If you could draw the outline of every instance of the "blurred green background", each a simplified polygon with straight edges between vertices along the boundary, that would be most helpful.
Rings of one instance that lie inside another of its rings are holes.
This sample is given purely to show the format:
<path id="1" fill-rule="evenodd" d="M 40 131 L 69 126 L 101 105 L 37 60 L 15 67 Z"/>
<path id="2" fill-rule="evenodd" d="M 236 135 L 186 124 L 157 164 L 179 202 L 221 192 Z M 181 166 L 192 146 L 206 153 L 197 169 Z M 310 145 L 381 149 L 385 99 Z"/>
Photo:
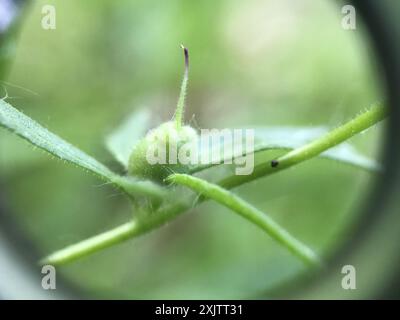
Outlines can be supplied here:
<path id="1" fill-rule="evenodd" d="M 217 1 L 94 1 L 36 1 L 28 8 L 19 36 L 16 55 L 5 87 L 11 97 L 10 103 L 54 132 L 116 170 L 120 169 L 103 145 L 104 137 L 135 109 L 146 107 L 154 111 L 152 122 L 156 125 L 171 118 L 178 95 L 183 65 L 179 43 L 185 44 L 191 51 L 191 69 L 188 100 L 187 122 L 194 113 L 196 125 L 203 128 L 261 125 L 336 126 L 383 98 L 379 74 L 359 20 L 356 31 L 346 31 L 341 26 L 341 6 L 330 1 L 227 0 Z M 206 203 L 161 229 L 58 269 L 66 279 L 92 296 L 106 298 L 249 298 L 267 295 L 276 288 L 291 281 L 305 271 L 303 265 L 253 225 L 215 204 Z M 124 196 L 92 176 L 50 158 L 4 130 L 0 130 L 0 177 L 7 202 L 26 234 L 43 255 L 123 223 L 131 217 L 133 211 Z M 292 169 L 237 189 L 238 193 L 271 216 L 293 234 L 323 255 L 331 254 L 350 239 L 358 219 L 357 210 L 374 178 L 370 173 L 338 163 L 314 159 Z M 359 151 L 378 160 L 383 129 L 380 125 L 350 140 Z M 44 4 L 54 4 L 57 14 L 57 30 L 44 30 L 41 26 L 41 9 Z"/>

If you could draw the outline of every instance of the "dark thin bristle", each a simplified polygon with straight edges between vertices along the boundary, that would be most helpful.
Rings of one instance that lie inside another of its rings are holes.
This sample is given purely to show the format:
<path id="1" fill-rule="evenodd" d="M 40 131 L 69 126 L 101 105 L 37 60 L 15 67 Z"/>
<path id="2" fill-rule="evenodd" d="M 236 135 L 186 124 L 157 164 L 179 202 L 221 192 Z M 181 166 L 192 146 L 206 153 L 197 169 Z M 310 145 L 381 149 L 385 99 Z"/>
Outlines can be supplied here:
<path id="1" fill-rule="evenodd" d="M 181 46 L 184 51 L 185 63 L 186 68 L 188 68 L 189 64 L 189 53 L 187 48 L 182 45 Z"/>
<path id="2" fill-rule="evenodd" d="M 271 163 L 271 167 L 277 167 L 279 163 L 277 160 L 272 160 Z"/>

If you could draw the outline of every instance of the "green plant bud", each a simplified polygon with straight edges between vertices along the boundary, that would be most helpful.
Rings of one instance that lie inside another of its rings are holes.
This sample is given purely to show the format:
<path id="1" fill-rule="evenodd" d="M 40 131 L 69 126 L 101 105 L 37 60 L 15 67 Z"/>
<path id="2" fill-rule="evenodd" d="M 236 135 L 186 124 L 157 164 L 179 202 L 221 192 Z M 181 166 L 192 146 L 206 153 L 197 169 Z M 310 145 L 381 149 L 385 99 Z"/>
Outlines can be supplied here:
<path id="1" fill-rule="evenodd" d="M 165 177 L 173 173 L 188 173 L 188 164 L 180 161 L 179 152 L 181 147 L 190 143 L 198 143 L 198 134 L 192 127 L 183 125 L 183 118 L 185 105 L 185 101 L 189 72 L 189 56 L 188 49 L 181 45 L 184 53 L 185 63 L 185 69 L 179 97 L 173 121 L 169 121 L 150 131 L 134 148 L 130 156 L 128 167 L 128 173 L 131 175 L 160 182 L 164 182 Z"/>
<path id="2" fill-rule="evenodd" d="M 183 126 L 177 129 L 175 121 L 169 121 L 150 131 L 134 148 L 130 156 L 128 168 L 129 174 L 143 178 L 150 179 L 158 182 L 162 182 L 169 175 L 173 173 L 188 173 L 189 167 L 187 163 L 182 163 L 179 158 L 179 152 L 181 147 L 190 143 L 198 143 L 198 134 L 191 126 Z"/>

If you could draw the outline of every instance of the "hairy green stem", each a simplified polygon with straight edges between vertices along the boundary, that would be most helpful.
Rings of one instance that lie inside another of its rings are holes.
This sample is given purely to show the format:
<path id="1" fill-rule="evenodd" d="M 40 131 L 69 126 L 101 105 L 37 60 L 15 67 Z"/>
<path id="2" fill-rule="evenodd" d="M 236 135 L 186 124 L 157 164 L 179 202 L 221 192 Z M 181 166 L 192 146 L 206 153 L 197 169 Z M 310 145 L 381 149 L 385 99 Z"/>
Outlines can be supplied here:
<path id="1" fill-rule="evenodd" d="M 379 106 L 375 106 L 367 111 L 359 115 L 353 119 L 323 136 L 304 146 L 293 150 L 271 163 L 262 164 L 255 167 L 253 174 L 248 176 L 232 176 L 224 179 L 217 184 L 225 189 L 231 189 L 264 176 L 274 173 L 307 160 L 344 141 L 374 125 L 385 118 L 387 115 L 385 108 Z M 144 233 L 161 226 L 189 209 L 194 205 L 199 203 L 205 199 L 201 197 L 196 201 L 181 203 L 171 203 L 148 215 L 143 217 L 141 216 L 121 226 L 68 247 L 56 252 L 48 257 L 42 260 L 42 263 L 50 263 L 56 265 L 72 261 L 78 258 L 86 256 L 97 251 Z"/>
<path id="2" fill-rule="evenodd" d="M 319 265 L 319 260 L 315 253 L 311 249 L 291 235 L 271 218 L 267 215 L 244 200 L 225 189 L 201 179 L 185 174 L 174 174 L 167 177 L 167 181 L 188 187 L 204 197 L 214 200 L 242 216 L 262 229 L 274 239 L 287 248 L 295 255 L 301 259 L 306 263 L 312 265 Z"/>
<path id="3" fill-rule="evenodd" d="M 341 143 L 359 133 L 371 127 L 382 120 L 387 116 L 387 110 L 383 106 L 376 105 L 346 123 L 329 132 L 317 139 L 301 147 L 294 149 L 277 159 L 273 160 L 269 163 L 265 163 L 255 166 L 253 173 L 250 175 L 244 176 L 232 175 L 220 181 L 218 185 L 230 189 L 244 184 L 288 168 L 308 160 Z"/>
<path id="4" fill-rule="evenodd" d="M 40 264 L 45 265 L 49 264 L 54 265 L 64 264 L 88 255 L 95 252 L 126 240 L 136 235 L 138 231 L 137 225 L 135 221 L 131 221 L 115 228 L 93 237 L 75 244 L 71 245 L 48 256 L 39 262 Z"/>
<path id="5" fill-rule="evenodd" d="M 168 205 L 161 210 L 147 215 L 143 219 L 143 215 L 140 214 L 132 220 L 120 226 L 77 243 L 66 247 L 44 258 L 40 262 L 41 265 L 49 264 L 54 265 L 62 265 L 76 260 L 129 239 L 140 235 L 161 226 L 172 219 L 176 216 L 190 208 L 190 203 L 176 203 Z"/>

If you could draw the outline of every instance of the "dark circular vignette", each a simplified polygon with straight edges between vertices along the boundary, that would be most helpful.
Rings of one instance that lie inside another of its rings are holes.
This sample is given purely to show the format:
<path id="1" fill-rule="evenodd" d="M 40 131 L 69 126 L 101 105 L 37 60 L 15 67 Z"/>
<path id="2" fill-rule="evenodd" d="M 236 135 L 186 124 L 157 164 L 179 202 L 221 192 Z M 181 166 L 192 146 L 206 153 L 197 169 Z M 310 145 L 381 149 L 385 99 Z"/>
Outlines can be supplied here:
<path id="1" fill-rule="evenodd" d="M 376 225 L 384 220 L 397 218 L 393 206 L 400 205 L 396 199 L 396 191 L 400 191 L 400 178 L 398 168 L 400 164 L 400 148 L 389 148 L 395 145 L 400 139 L 399 129 L 396 125 L 400 119 L 400 92 L 398 88 L 400 84 L 400 45 L 397 41 L 400 37 L 400 28 L 396 20 L 400 15 L 400 6 L 389 0 L 353 0 L 347 2 L 356 6 L 357 18 L 361 17 L 368 31 L 374 52 L 379 60 L 379 66 L 383 72 L 382 78 L 386 86 L 390 116 L 386 130 L 386 138 L 383 149 L 383 161 L 386 169 L 382 176 L 376 179 L 376 183 L 365 199 L 370 199 L 359 208 L 363 214 L 358 228 L 354 231 L 352 245 L 342 248 L 335 257 L 330 257 L 325 269 L 316 274 L 304 276 L 300 279 L 269 293 L 270 297 L 282 298 L 287 297 L 301 298 L 309 294 L 318 287 L 328 286 L 329 279 L 340 271 L 340 266 L 354 253 L 369 246 L 369 238 Z M 37 279 L 37 285 L 40 286 L 41 273 L 36 260 L 39 252 L 27 238 L 25 238 L 7 205 L 3 191 L 0 197 L 0 236 L 4 237 L 8 246 L 15 251 L 19 261 L 27 266 L 32 278 Z M 400 252 L 394 259 L 395 265 L 392 269 L 392 275 L 385 277 L 385 282 L 378 291 L 367 298 L 400 298 L 400 273 L 395 271 L 396 266 L 400 266 Z M 72 297 L 85 298 L 89 296 L 80 288 L 72 287 L 57 274 L 57 287 L 61 290 L 64 297 Z M 29 6 L 29 0 L 10 1 L 20 6 Z M 0 292 L 0 299 L 7 299 L 7 293 Z M 5 188 L 0 180 L 0 191 Z M 48 298 L 55 298 L 49 293 Z M 400 234 L 396 234 L 397 238 L 399 241 Z M 4 36 L 0 34 L 0 42 Z M 338 5 L 344 5 L 340 1 Z"/>
<path id="2" fill-rule="evenodd" d="M 400 47 L 397 39 L 400 39 L 400 29 L 397 21 L 400 14 L 400 4 L 390 0 L 352 0 L 347 2 L 339 1 L 338 5 L 351 4 L 356 8 L 357 20 L 361 17 L 366 29 L 373 52 L 378 60 L 378 66 L 382 72 L 382 79 L 387 99 L 387 104 L 390 114 L 383 144 L 381 159 L 384 164 L 385 169 L 384 173 L 375 179 L 375 184 L 365 197 L 366 201 L 361 206 L 362 218 L 352 234 L 352 242 L 347 246 L 340 248 L 334 256 L 328 257 L 325 267 L 321 272 L 311 275 L 304 275 L 296 281 L 276 289 L 273 297 L 281 298 L 289 296 L 293 298 L 301 298 L 312 294 L 313 290 L 322 287 L 329 290 L 330 286 L 329 282 L 336 276 L 341 274 L 341 266 L 355 260 L 350 257 L 361 249 L 370 247 L 369 238 L 376 225 L 386 219 L 394 219 L 399 215 L 395 215 L 396 207 L 400 207 L 400 203 L 396 198 L 396 193 L 400 191 L 400 178 L 398 169 L 400 164 L 400 148 L 393 148 L 400 139 L 400 133 L 398 125 L 400 118 L 400 92 L 398 88 L 400 84 Z M 400 299 L 400 273 L 395 271 L 400 264 L 400 253 L 393 257 L 394 261 L 390 276 L 386 277 L 380 289 L 366 298 L 372 299 Z M 400 234 L 398 230 L 394 237 L 398 242 Z M 373 256 L 375 252 L 371 248 L 370 252 Z M 383 270 L 374 270 L 378 272 Z"/>
<path id="3" fill-rule="evenodd" d="M 383 78 L 385 82 L 387 93 L 387 105 L 390 113 L 382 154 L 385 170 L 384 174 L 379 178 L 369 194 L 370 201 L 363 205 L 364 214 L 358 230 L 354 237 L 354 244 L 355 248 L 368 245 L 366 241 L 371 230 L 380 219 L 391 218 L 390 214 L 397 216 L 391 207 L 392 204 L 399 206 L 395 193 L 400 189 L 400 178 L 399 174 L 400 158 L 400 149 L 394 147 L 400 139 L 400 133 L 398 125 L 400 118 L 400 93 L 398 89 L 400 84 L 400 48 L 398 40 L 400 36 L 399 20 L 400 10 L 399 4 L 389 0 L 378 1 L 374 0 L 354 0 L 350 1 L 361 15 L 370 35 L 371 40 L 383 71 Z M 386 284 L 383 284 L 381 290 L 375 293 L 375 296 L 369 298 L 400 298 L 400 276 L 398 272 L 386 278 Z M 350 250 L 345 250 L 338 256 L 339 260 L 350 254 Z M 395 265 L 400 266 L 400 254 L 396 258 Z"/>
<path id="4" fill-rule="evenodd" d="M 389 0 L 378 1 L 370 0 L 356 0 L 351 1 L 360 13 L 369 32 L 371 40 L 383 71 L 383 78 L 385 82 L 387 93 L 387 105 L 390 113 L 382 154 L 385 170 L 384 174 L 378 178 L 368 197 L 371 200 L 363 205 L 363 218 L 354 237 L 354 249 L 345 250 L 338 256 L 339 260 L 348 255 L 354 250 L 362 246 L 368 246 L 367 241 L 370 232 L 380 219 L 390 219 L 394 209 L 390 207 L 392 203 L 399 205 L 396 198 L 396 192 L 400 187 L 399 167 L 400 163 L 400 148 L 393 148 L 400 139 L 400 133 L 398 125 L 400 118 L 400 93 L 398 89 L 400 82 L 400 48 L 397 39 L 400 39 L 398 20 L 399 11 L 399 4 Z M 399 273 L 387 278 L 380 291 L 376 292 L 374 298 L 399 298 L 400 292 L 399 288 L 400 282 Z M 396 259 L 396 266 L 400 265 L 400 254 Z"/>

